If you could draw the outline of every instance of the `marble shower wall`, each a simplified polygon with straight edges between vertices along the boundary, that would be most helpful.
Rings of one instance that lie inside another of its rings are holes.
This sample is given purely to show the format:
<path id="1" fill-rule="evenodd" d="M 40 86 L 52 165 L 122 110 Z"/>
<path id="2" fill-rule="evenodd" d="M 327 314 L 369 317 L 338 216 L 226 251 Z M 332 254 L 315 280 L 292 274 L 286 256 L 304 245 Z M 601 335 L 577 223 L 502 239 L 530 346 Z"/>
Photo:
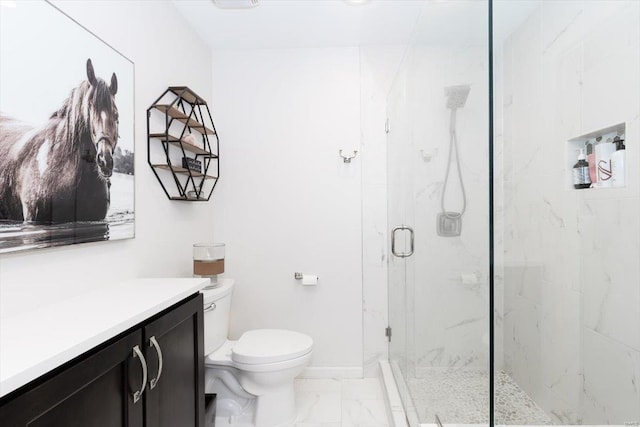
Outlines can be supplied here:
<path id="1" fill-rule="evenodd" d="M 640 1 L 544 1 L 502 45 L 502 95 L 495 100 L 502 103 L 502 128 L 496 128 L 504 178 L 504 211 L 502 217 L 504 268 L 504 369 L 557 423 L 614 424 L 640 420 L 640 37 Z M 566 140 L 622 122 L 626 123 L 627 157 L 627 184 L 625 188 L 574 190 L 566 187 L 567 162 Z"/>

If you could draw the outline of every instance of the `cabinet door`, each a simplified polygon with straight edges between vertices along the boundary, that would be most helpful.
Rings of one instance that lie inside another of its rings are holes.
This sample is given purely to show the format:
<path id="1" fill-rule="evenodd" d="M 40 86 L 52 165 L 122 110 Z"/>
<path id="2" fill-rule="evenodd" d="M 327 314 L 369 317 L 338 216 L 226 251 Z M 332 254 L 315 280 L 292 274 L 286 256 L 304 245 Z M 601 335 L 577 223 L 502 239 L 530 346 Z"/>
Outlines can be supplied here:
<path id="1" fill-rule="evenodd" d="M 149 369 L 149 381 L 145 393 L 146 415 L 146 427 L 202 427 L 204 423 L 204 354 L 203 331 L 203 296 L 199 294 L 188 301 L 173 309 L 144 327 L 145 352 Z"/>
<path id="2" fill-rule="evenodd" d="M 0 406 L 0 425 L 10 427 L 139 427 L 143 427 L 143 399 L 134 404 L 133 394 L 134 390 L 139 390 L 142 384 L 142 367 L 140 359 L 133 356 L 133 348 L 142 344 L 142 332 L 138 329 L 55 374 L 41 383 Z"/>

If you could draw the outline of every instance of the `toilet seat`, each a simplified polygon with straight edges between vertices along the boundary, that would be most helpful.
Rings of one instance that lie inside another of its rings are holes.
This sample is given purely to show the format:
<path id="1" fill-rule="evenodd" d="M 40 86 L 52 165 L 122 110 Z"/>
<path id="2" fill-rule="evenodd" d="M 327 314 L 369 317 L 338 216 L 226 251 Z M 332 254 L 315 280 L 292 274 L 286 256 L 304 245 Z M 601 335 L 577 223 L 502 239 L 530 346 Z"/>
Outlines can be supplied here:
<path id="1" fill-rule="evenodd" d="M 295 359 L 311 351 L 313 343 L 312 339 L 307 335 L 297 332 L 287 330 L 271 329 L 259 329 L 245 332 L 232 348 L 231 359 L 235 362 L 241 364 L 267 364 Z"/>
<path id="2" fill-rule="evenodd" d="M 205 364 L 209 366 L 228 366 L 247 371 L 262 372 L 283 369 L 302 363 L 310 356 L 313 344 L 312 339 L 306 335 L 288 330 L 261 329 L 245 332 L 238 341 L 227 341 L 217 350 L 206 356 Z"/>
<path id="3" fill-rule="evenodd" d="M 235 365 L 231 359 L 232 346 L 233 347 L 237 341 L 226 340 L 222 346 L 213 352 L 205 356 L 205 365 L 210 366 L 229 366 L 233 367 Z"/>

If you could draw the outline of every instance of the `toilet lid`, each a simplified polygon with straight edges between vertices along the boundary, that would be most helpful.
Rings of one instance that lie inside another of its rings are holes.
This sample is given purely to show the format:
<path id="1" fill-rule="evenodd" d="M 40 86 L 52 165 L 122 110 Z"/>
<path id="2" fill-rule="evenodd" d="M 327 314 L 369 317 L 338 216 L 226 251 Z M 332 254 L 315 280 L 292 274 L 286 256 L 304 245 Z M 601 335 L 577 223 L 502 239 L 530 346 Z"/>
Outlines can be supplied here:
<path id="1" fill-rule="evenodd" d="M 235 344 L 232 350 L 231 358 L 234 362 L 248 364 L 260 364 L 271 363 L 294 359 L 310 352 L 314 341 L 308 336 L 304 334 L 287 330 L 265 329 L 246 331 Z"/>

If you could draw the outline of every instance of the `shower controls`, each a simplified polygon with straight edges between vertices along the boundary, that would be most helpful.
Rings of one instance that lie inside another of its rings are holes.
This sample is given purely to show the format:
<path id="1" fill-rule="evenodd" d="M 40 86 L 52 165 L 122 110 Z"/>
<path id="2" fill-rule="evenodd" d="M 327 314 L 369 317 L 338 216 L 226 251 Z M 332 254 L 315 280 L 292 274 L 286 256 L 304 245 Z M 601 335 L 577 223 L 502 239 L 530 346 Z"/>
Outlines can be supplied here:
<path id="1" fill-rule="evenodd" d="M 445 88 L 445 96 L 447 96 L 447 108 L 450 109 L 450 119 L 449 132 L 450 136 L 449 145 L 449 151 L 444 180 L 441 193 L 441 212 L 437 217 L 437 227 L 438 235 L 444 237 L 460 236 L 461 232 L 461 222 L 463 214 L 465 213 L 467 200 L 462 173 L 458 148 L 456 125 L 456 119 L 457 109 L 464 107 L 470 90 L 470 85 L 459 85 Z M 447 192 L 452 160 L 454 156 L 455 151 L 455 161 L 460 188 L 462 202 L 462 206 L 459 212 L 448 211 L 445 206 L 445 200 Z"/>
<path id="2" fill-rule="evenodd" d="M 461 220 L 462 216 L 460 213 L 452 212 L 442 212 L 438 213 L 437 220 L 437 232 L 438 236 L 445 237 L 453 237 L 460 236 L 461 232 L 461 227 L 462 223 Z"/>

